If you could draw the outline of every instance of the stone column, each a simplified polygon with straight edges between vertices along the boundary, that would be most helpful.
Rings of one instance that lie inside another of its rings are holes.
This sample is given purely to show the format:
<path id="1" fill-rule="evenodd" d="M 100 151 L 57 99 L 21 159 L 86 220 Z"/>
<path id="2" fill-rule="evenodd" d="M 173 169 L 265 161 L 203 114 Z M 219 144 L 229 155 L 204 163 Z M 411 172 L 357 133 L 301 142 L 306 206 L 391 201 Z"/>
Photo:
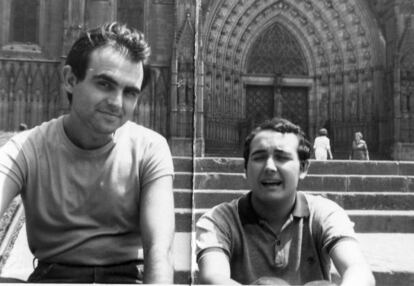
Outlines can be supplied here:
<path id="1" fill-rule="evenodd" d="M 65 7 L 64 20 L 64 31 L 63 38 L 62 57 L 66 57 L 67 54 L 75 39 L 77 39 L 80 33 L 85 27 L 85 0 L 67 0 L 67 6 Z"/>
<path id="2" fill-rule="evenodd" d="M 196 97 L 202 88 L 203 83 L 199 78 L 203 73 L 203 68 L 200 64 L 198 46 L 196 38 L 197 29 L 198 6 L 193 1 L 185 0 L 175 2 L 175 33 L 171 66 L 171 105 L 170 110 L 171 114 L 170 131 L 169 141 L 172 153 L 177 156 L 185 156 L 202 155 L 204 151 L 204 147 L 200 134 L 203 134 L 202 126 L 203 122 L 202 113 L 202 96 L 201 101 Z"/>
<path id="3" fill-rule="evenodd" d="M 201 7 L 201 0 L 196 0 L 195 34 L 195 77 L 194 84 L 195 88 L 194 111 L 195 109 L 194 120 L 194 128 L 195 130 L 194 135 L 193 150 L 195 156 L 204 156 L 205 151 L 204 128 L 204 63 L 202 55 L 203 48 L 202 35 Z"/>

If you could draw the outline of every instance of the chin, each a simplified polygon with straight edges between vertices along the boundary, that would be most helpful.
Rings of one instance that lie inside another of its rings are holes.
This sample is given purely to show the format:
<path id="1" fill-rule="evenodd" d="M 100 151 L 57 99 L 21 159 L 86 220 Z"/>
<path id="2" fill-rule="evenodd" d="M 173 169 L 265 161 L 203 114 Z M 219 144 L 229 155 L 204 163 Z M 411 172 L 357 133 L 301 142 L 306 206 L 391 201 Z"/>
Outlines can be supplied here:
<path id="1" fill-rule="evenodd" d="M 119 126 L 114 127 L 110 128 L 109 129 L 107 125 L 106 127 L 97 129 L 97 133 L 104 135 L 109 135 L 115 132 L 119 127 Z"/>

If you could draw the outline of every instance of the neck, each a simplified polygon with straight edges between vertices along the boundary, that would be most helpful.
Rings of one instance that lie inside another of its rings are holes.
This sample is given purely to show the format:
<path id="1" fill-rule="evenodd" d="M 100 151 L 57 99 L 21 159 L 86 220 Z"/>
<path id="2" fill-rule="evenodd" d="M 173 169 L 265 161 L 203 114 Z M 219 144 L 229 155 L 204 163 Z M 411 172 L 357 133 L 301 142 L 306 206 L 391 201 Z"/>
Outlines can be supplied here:
<path id="1" fill-rule="evenodd" d="M 113 137 L 113 134 L 100 134 L 92 133 L 89 129 L 85 128 L 85 124 L 78 121 L 74 116 L 70 115 L 65 116 L 63 120 L 63 124 L 65 133 L 72 143 L 81 148 L 86 150 L 91 149 L 96 149 L 105 145 L 111 141 Z"/>
<path id="2" fill-rule="evenodd" d="M 260 217 L 266 221 L 275 231 L 279 231 L 282 226 L 288 218 L 291 213 L 295 203 L 295 196 L 282 200 L 275 201 L 271 200 L 264 202 L 259 200 L 252 195 L 252 206 L 255 211 L 258 215 Z"/>

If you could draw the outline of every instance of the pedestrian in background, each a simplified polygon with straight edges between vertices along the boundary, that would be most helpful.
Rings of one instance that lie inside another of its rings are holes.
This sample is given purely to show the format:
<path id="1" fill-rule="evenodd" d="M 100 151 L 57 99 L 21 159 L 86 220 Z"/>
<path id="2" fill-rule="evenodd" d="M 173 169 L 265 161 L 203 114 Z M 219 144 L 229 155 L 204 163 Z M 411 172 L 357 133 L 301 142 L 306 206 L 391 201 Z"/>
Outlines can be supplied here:
<path id="1" fill-rule="evenodd" d="M 323 128 L 321 128 L 318 133 L 318 136 L 315 138 L 313 148 L 314 146 L 315 159 L 318 160 L 322 160 L 333 159 L 333 158 L 330 145 L 330 140 L 327 136 L 328 134 L 327 129 Z"/>
<path id="2" fill-rule="evenodd" d="M 369 160 L 369 155 L 368 148 L 366 142 L 361 138 L 363 138 L 363 134 L 359 131 L 354 134 L 354 139 L 352 143 L 352 147 L 350 157 L 350 159 L 355 160 Z"/>

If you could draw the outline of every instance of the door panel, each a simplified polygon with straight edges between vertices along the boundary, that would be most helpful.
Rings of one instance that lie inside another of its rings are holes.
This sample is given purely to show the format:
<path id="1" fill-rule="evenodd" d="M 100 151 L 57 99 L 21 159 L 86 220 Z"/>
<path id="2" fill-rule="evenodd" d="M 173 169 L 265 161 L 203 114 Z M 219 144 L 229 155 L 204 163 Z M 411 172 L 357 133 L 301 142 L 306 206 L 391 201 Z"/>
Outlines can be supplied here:
<path id="1" fill-rule="evenodd" d="M 264 121 L 265 119 L 269 119 L 273 117 L 274 109 L 274 86 L 251 86 L 247 86 L 246 93 L 246 119 L 249 123 L 250 127 L 253 127 Z"/>
<path id="2" fill-rule="evenodd" d="M 287 119 L 300 126 L 305 133 L 308 133 L 308 88 L 304 87 L 283 87 L 281 90 L 281 106 L 282 112 L 281 116 Z"/>

